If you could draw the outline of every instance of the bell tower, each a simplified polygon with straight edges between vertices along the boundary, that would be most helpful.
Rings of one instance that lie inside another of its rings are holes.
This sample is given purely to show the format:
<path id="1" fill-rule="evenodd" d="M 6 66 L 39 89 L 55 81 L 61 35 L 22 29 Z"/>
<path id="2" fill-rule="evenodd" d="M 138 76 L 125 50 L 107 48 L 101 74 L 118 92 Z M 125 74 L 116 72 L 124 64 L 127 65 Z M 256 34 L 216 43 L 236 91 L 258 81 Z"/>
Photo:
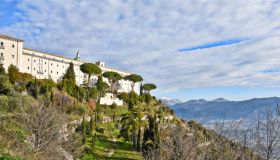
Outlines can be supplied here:
<path id="1" fill-rule="evenodd" d="M 78 60 L 79 62 L 80 58 L 80 56 L 79 49 L 76 54 L 76 58 L 75 56 L 74 60 Z"/>

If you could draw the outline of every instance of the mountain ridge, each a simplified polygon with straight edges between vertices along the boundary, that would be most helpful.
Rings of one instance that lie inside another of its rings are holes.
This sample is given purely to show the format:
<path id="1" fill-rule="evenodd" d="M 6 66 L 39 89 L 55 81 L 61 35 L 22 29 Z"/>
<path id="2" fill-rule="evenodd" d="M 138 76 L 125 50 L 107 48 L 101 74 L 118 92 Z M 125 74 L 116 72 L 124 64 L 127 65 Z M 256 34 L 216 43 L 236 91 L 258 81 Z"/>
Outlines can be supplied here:
<path id="1" fill-rule="evenodd" d="M 232 101 L 221 98 L 209 101 L 201 99 L 199 100 L 192 100 L 181 103 L 173 104 L 175 105 L 169 105 L 170 109 L 171 108 L 175 111 L 178 116 L 186 120 L 195 120 L 200 122 L 204 124 L 207 124 L 211 122 L 215 122 L 223 120 L 229 120 L 248 119 L 246 120 L 254 119 L 259 112 L 263 112 L 267 109 L 273 109 L 277 107 L 280 102 L 280 97 L 267 97 L 265 98 L 253 98 L 248 100 L 236 101 Z"/>

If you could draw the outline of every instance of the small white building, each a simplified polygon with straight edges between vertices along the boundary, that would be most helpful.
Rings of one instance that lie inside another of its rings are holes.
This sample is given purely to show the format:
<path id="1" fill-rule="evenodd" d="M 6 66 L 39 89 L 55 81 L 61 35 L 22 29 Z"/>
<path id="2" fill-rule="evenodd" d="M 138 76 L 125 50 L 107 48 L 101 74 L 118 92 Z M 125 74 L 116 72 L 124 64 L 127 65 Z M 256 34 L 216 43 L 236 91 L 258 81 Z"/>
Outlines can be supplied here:
<path id="1" fill-rule="evenodd" d="M 87 79 L 87 75 L 80 71 L 80 65 L 86 62 L 80 60 L 79 51 L 74 59 L 64 57 L 53 54 L 48 53 L 27 48 L 24 48 L 24 41 L 20 39 L 0 34 L 0 63 L 2 63 L 6 71 L 11 64 L 15 65 L 19 70 L 20 72 L 24 73 L 28 73 L 35 77 L 39 79 L 51 79 L 55 82 L 61 81 L 63 76 L 65 73 L 71 62 L 74 64 L 74 69 L 76 77 L 76 81 L 77 85 L 81 85 Z M 131 82 L 126 80 L 121 80 L 113 87 L 119 92 L 129 92 L 132 90 L 131 86 Z M 105 66 L 105 62 L 98 61 L 94 64 L 96 64 L 101 68 L 102 72 L 111 71 L 118 72 L 120 75 L 125 76 L 132 74 L 127 72 L 111 68 Z M 135 84 L 134 91 L 139 94 L 140 90 L 140 84 Z M 91 84 L 94 85 L 97 81 L 97 77 L 92 75 L 91 80 Z M 109 82 L 105 77 L 103 81 Z"/>
<path id="2" fill-rule="evenodd" d="M 112 105 L 114 103 L 119 106 L 123 105 L 123 100 L 119 99 L 120 98 L 114 97 L 115 96 L 111 93 L 106 93 L 105 96 L 100 98 L 100 104 L 103 105 Z"/>

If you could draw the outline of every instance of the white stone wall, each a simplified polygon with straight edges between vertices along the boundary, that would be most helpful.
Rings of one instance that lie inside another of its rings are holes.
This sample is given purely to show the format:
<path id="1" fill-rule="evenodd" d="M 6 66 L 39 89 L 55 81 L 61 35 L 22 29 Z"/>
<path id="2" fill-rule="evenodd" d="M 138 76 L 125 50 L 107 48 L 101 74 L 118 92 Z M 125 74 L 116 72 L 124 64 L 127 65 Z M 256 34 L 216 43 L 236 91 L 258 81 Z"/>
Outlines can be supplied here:
<path id="1" fill-rule="evenodd" d="M 25 64 L 22 67 L 21 72 L 33 74 L 31 75 L 35 76 L 40 79 L 46 79 L 50 78 L 56 82 L 57 82 L 61 81 L 63 76 L 65 73 L 71 62 L 74 64 L 74 69 L 76 77 L 77 84 L 79 85 L 83 83 L 85 77 L 83 73 L 80 70 L 80 65 L 83 63 L 78 61 L 65 58 L 36 51 L 29 49 L 23 49 L 23 63 L 21 64 Z"/>
<path id="2" fill-rule="evenodd" d="M 123 80 L 117 81 L 119 82 L 115 84 L 114 87 L 115 88 L 116 88 L 119 93 L 124 92 L 128 93 L 129 92 L 132 90 L 132 82 L 128 81 L 129 80 L 125 80 L 121 79 Z M 142 83 L 135 83 L 134 87 L 134 91 L 138 94 L 140 94 L 140 84 Z"/>
<path id="3" fill-rule="evenodd" d="M 112 93 L 106 93 L 105 96 L 100 98 L 100 104 L 103 105 L 112 105 L 114 103 L 119 106 L 123 105 L 123 100 L 121 100 L 118 98 L 114 97 Z"/>
<path id="4" fill-rule="evenodd" d="M 22 55 L 23 41 L 18 40 L 14 40 L 5 38 L 0 38 L 0 57 L 2 57 L 4 58 L 3 65 L 6 71 L 7 71 L 9 66 L 12 64 L 18 67 L 18 69 L 21 65 L 22 59 Z"/>

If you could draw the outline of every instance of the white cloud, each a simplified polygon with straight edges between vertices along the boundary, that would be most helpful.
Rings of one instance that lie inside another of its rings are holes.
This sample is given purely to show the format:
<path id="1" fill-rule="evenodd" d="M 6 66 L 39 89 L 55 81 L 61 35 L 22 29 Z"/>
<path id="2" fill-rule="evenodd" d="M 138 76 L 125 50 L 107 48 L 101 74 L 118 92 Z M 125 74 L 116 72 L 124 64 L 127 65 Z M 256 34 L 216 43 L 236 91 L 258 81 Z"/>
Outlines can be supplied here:
<path id="1" fill-rule="evenodd" d="M 157 83 L 160 89 L 166 91 L 172 91 L 182 88 L 209 86 L 272 86 L 280 84 L 280 74 L 263 72 L 270 69 L 280 68 L 280 33 L 279 29 L 280 23 L 280 4 L 275 0 L 236 0 L 232 1 L 214 0 L 171 0 L 145 0 L 141 1 L 133 0 L 105 0 L 99 1 L 85 0 L 81 1 L 71 0 L 47 0 L 43 1 L 31 0 L 24 0 L 17 3 L 23 14 L 16 14 L 24 20 L 9 26 L 0 27 L 3 32 L 24 38 L 27 46 L 38 49 L 57 52 L 72 57 L 79 48 L 84 59 L 99 60 L 104 60 L 111 66 L 138 73 L 144 76 L 146 80 Z M 190 47 L 233 38 L 250 38 L 251 40 L 243 43 L 226 46 L 187 52 L 176 52 L 179 48 Z"/>

